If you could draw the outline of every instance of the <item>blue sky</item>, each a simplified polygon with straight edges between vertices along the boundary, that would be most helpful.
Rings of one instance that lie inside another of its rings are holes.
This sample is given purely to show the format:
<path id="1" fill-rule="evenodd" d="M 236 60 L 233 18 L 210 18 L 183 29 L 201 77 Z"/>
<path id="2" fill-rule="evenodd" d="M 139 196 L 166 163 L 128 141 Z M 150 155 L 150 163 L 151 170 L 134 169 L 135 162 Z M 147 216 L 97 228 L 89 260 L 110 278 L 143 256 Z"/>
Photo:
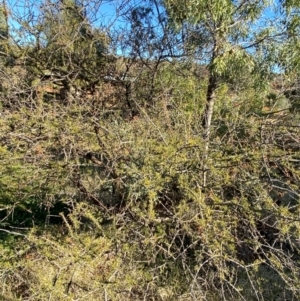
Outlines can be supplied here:
<path id="1" fill-rule="evenodd" d="M 9 14 L 9 21 L 12 28 L 21 26 L 19 21 L 28 19 L 32 18 L 32 20 L 39 15 L 39 8 L 42 2 L 46 1 L 24 0 L 6 0 L 7 5 Z M 97 1 L 102 4 L 97 7 L 97 15 L 92 16 L 92 18 L 95 23 L 99 22 L 103 24 L 112 24 L 115 20 L 115 5 L 117 5 L 117 1 Z M 92 9 L 89 10 L 93 13 L 94 13 Z M 85 3 L 89 3 L 88 1 Z"/>
<path id="2" fill-rule="evenodd" d="M 105 1 L 100 1 L 101 5 L 97 6 L 97 12 L 95 15 L 92 9 L 88 9 L 91 13 L 90 18 L 92 22 L 92 26 L 99 27 L 108 28 L 116 28 L 122 26 L 126 27 L 126 24 L 122 23 L 121 19 L 116 17 L 116 7 L 118 7 L 124 3 L 124 0 L 107 0 Z M 18 31 L 20 27 L 20 23 L 16 19 L 17 15 L 20 19 L 19 21 L 27 19 L 27 20 L 37 18 L 38 14 L 39 6 L 47 0 L 6 0 L 9 8 L 10 14 L 10 29 Z M 254 26 L 262 27 L 264 20 L 274 18 L 275 14 L 275 9 L 278 4 L 278 0 L 274 0 L 273 4 L 273 8 L 269 8 L 264 11 L 262 19 L 256 22 Z M 92 5 L 98 2 L 97 0 L 89 2 L 88 0 L 85 0 L 88 5 Z M 136 0 L 127 0 L 134 4 L 135 1 Z M 141 5 L 143 2 L 143 0 L 137 0 Z M 28 39 L 24 36 L 18 37 L 22 39 Z"/>
<path id="3" fill-rule="evenodd" d="M 38 13 L 38 8 L 40 4 L 45 1 L 25 0 L 6 0 L 9 8 L 11 17 L 16 15 L 21 16 L 23 15 L 28 17 L 28 13 L 29 9 L 37 15 Z M 121 1 L 115 0 L 97 1 L 102 4 L 99 7 L 97 15 L 99 23 L 100 22 L 103 24 L 111 24 L 115 21 L 116 22 L 121 22 L 115 20 L 116 12 L 115 7 L 121 6 L 124 1 L 120 0 Z M 264 17 L 269 18 L 274 16 L 274 9 L 270 8 L 265 10 Z M 10 18 L 11 22 L 15 25 L 17 24 L 16 20 L 12 20 L 15 18 Z M 278 0 L 273 1 L 273 5 L 278 6 Z M 90 3 L 95 3 L 91 1 Z M 89 3 L 88 1 L 85 3 Z"/>

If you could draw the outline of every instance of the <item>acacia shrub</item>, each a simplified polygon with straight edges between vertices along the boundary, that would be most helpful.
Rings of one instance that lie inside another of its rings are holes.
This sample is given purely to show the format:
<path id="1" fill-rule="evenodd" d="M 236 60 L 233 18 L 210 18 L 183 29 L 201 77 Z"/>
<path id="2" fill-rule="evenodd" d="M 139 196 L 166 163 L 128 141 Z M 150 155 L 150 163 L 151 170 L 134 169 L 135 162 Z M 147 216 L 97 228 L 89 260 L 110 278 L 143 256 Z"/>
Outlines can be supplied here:
<path id="1" fill-rule="evenodd" d="M 5 293 L 12 298 L 43 300 L 50 297 L 56 300 L 80 298 L 87 294 L 95 299 L 106 296 L 115 300 L 151 298 L 158 301 L 163 295 L 167 300 L 196 297 L 201 300 L 253 300 L 274 299 L 276 295 L 298 298 L 299 249 L 297 243 L 299 228 L 297 224 L 299 174 L 296 161 L 290 160 L 298 156 L 299 148 L 289 137 L 299 135 L 288 127 L 262 126 L 268 121 L 259 117 L 249 120 L 240 118 L 238 127 L 232 128 L 230 139 L 224 137 L 221 144 L 218 135 L 214 134 L 212 143 L 213 149 L 208 161 L 208 188 L 201 187 L 203 171 L 202 162 L 203 140 L 191 127 L 181 128 L 190 115 L 172 115 L 174 127 L 165 127 L 166 119 L 161 115 L 153 116 L 144 110 L 140 117 L 131 121 L 117 117 L 104 119 L 97 115 L 91 118 L 90 103 L 79 106 L 73 103 L 68 106 L 45 105 L 43 111 L 25 109 L 10 113 L 1 120 L 2 137 L 7 137 L 2 152 L 2 193 L 10 216 L 3 222 L 6 230 L 12 231 L 22 218 L 13 214 L 13 209 L 18 205 L 28 214 L 34 207 L 47 209 L 47 216 L 28 218 L 27 229 L 18 230 L 22 236 L 14 240 L 8 234 L 2 247 L 2 277 L 6 280 Z M 285 185 L 284 189 L 293 190 L 294 202 L 277 202 L 280 191 L 272 180 L 275 176 Z M 237 130 L 242 126 L 253 135 L 246 134 L 241 137 Z M 64 203 L 66 210 L 53 211 L 58 203 Z M 14 249 L 21 241 L 21 250 Z M 270 139 L 267 145 L 264 139 Z"/>

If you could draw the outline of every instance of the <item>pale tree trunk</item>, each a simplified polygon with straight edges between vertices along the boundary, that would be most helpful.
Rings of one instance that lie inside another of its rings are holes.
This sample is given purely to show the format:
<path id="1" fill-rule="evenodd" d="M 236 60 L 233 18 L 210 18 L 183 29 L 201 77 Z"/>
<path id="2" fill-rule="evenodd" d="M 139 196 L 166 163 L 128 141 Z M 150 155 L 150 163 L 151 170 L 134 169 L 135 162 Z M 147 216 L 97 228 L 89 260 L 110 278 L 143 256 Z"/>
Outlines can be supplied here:
<path id="1" fill-rule="evenodd" d="M 217 77 L 214 71 L 214 65 L 215 59 L 218 55 L 217 43 L 214 44 L 213 54 L 209 68 L 209 79 L 206 97 L 206 107 L 202 119 L 202 126 L 204 130 L 203 138 L 204 138 L 203 165 L 203 187 L 205 188 L 207 185 L 207 174 L 208 170 L 207 163 L 208 159 L 210 142 L 211 134 L 211 125 L 213 114 L 214 107 L 216 99 L 216 91 L 218 86 L 218 82 Z"/>

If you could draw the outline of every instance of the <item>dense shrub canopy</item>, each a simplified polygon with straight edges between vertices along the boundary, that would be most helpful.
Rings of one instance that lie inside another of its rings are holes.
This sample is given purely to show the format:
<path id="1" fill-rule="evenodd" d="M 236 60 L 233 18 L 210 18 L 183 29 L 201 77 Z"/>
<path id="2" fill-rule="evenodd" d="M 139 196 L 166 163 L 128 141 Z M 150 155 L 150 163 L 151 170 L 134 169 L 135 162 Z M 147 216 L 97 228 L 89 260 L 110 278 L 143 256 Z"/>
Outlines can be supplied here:
<path id="1" fill-rule="evenodd" d="M 1 300 L 269 300 L 300 300 L 299 198 L 300 190 L 300 122 L 297 53 L 298 15 L 298 7 L 292 2 L 281 3 L 281 10 L 269 15 L 266 24 L 263 13 L 268 4 L 255 1 L 227 2 L 221 1 L 153 1 L 110 3 L 71 0 L 65 1 L 20 2 L 18 6 L 4 3 L 0 5 L 0 251 Z"/>

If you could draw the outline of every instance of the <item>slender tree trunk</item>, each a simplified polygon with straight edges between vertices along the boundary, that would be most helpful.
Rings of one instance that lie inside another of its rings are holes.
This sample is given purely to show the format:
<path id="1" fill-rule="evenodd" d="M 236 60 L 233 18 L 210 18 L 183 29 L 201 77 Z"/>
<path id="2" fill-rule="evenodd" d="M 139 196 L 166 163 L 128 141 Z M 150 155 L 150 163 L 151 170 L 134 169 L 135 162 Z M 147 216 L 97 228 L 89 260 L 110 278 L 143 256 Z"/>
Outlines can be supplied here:
<path id="1" fill-rule="evenodd" d="M 213 54 L 209 68 L 209 79 L 206 97 L 206 105 L 204 113 L 202 117 L 202 126 L 204 130 L 203 138 L 205 143 L 204 147 L 203 160 L 203 187 L 205 188 L 207 184 L 207 172 L 208 170 L 207 163 L 209 152 L 210 141 L 211 133 L 211 125 L 213 114 L 214 107 L 216 99 L 216 92 L 218 85 L 218 81 L 217 76 L 214 71 L 214 65 L 215 59 L 218 55 L 217 43 L 214 44 Z"/>
<path id="2" fill-rule="evenodd" d="M 208 142 L 210 138 L 211 124 L 213 113 L 216 96 L 217 83 L 217 79 L 213 74 L 209 74 L 209 81 L 207 90 L 206 101 L 206 106 L 202 119 L 202 126 L 204 129 L 204 139 Z"/>

